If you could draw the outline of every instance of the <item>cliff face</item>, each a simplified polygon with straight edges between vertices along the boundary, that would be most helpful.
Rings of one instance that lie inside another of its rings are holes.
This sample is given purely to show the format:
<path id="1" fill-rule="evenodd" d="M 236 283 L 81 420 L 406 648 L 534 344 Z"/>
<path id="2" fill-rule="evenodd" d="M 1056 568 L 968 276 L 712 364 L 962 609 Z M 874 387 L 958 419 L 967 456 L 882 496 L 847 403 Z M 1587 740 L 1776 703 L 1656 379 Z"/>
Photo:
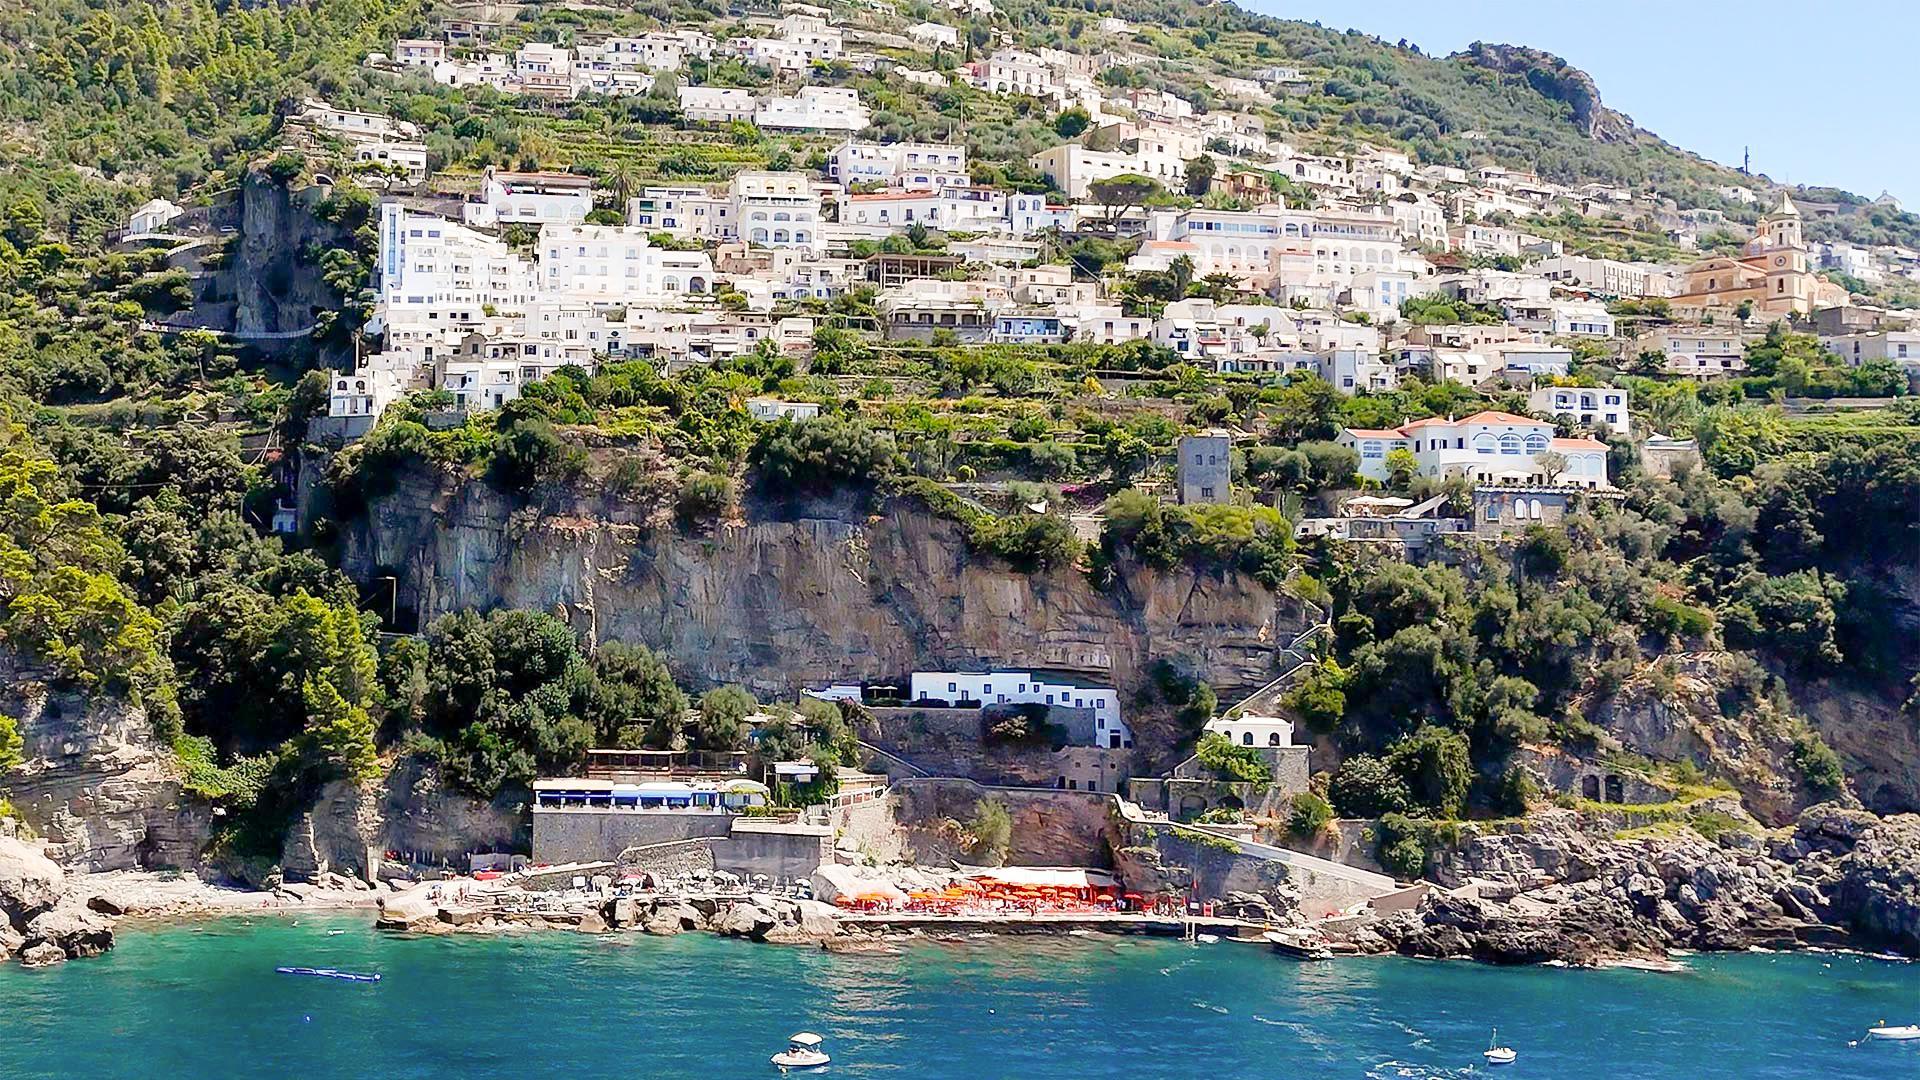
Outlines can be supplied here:
<path id="1" fill-rule="evenodd" d="M 665 653 L 679 672 L 699 684 L 738 682 L 763 695 L 791 695 L 800 685 L 827 679 L 900 679 L 914 669 L 1008 665 L 1063 669 L 1136 687 L 1154 659 L 1178 656 L 1223 692 L 1260 686 L 1273 676 L 1277 650 L 1315 619 L 1309 606 L 1243 578 L 1130 567 L 1121 585 L 1103 593 L 1074 569 L 1031 575 L 968 553 L 960 527 L 909 501 L 891 501 L 876 518 L 841 512 L 724 526 L 709 537 L 624 523 L 585 502 L 563 509 L 522 509 L 487 485 L 413 474 L 343 532 L 342 564 L 358 580 L 377 587 L 381 575 L 395 575 L 398 606 L 415 610 L 422 622 L 450 611 L 502 607 L 552 610 L 594 640 L 638 641 Z"/>
<path id="2" fill-rule="evenodd" d="M 232 249 L 232 257 L 221 282 L 220 293 L 234 297 L 233 330 L 243 336 L 292 332 L 311 326 L 318 312 L 338 308 L 340 296 L 323 279 L 320 267 L 307 256 L 312 252 L 349 244 L 350 238 L 341 229 L 313 215 L 310 208 L 327 193 L 323 186 L 290 191 L 259 173 L 249 173 L 241 183 L 239 239 Z"/>
<path id="3" fill-rule="evenodd" d="M 181 798 L 180 776 L 172 753 L 157 743 L 145 712 L 122 701 L 51 689 L 38 674 L 8 657 L 0 660 L 0 709 L 16 719 L 24 743 L 22 765 L 0 775 L 0 793 L 9 799 L 36 834 L 51 842 L 45 853 L 68 868 L 89 871 L 132 868 L 138 865 L 192 867 L 212 823 L 204 806 Z"/>

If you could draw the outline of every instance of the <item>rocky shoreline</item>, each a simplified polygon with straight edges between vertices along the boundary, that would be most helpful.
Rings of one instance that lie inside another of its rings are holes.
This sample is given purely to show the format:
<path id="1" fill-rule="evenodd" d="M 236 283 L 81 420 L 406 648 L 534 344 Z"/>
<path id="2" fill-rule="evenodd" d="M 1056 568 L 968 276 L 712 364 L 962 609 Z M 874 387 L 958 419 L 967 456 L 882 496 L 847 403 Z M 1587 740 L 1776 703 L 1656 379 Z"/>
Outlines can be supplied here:
<path id="1" fill-rule="evenodd" d="M 1355 928 L 1347 940 L 1358 951 L 1425 957 L 1465 957 L 1501 965 L 1561 961 L 1579 964 L 1666 957 L 1673 950 L 1712 951 L 1842 945 L 1920 957 L 1920 814 L 1889 818 L 1825 803 L 1805 811 L 1792 830 L 1768 838 L 1733 829 L 1711 842 L 1686 829 L 1657 837 L 1621 840 L 1594 837 L 1577 829 L 1569 812 L 1529 818 L 1526 832 L 1475 837 L 1444 860 L 1437 876 L 1478 886 L 1431 893 L 1419 907 Z"/>
<path id="2" fill-rule="evenodd" d="M 1569 812 L 1538 813 L 1520 827 L 1473 836 L 1452 848 L 1430 868 L 1438 885 L 1411 910 L 1344 916 L 1305 926 L 1340 954 L 1472 959 L 1495 964 L 1657 964 L 1673 953 L 1839 946 L 1920 956 L 1920 814 L 1883 817 L 1825 804 L 1806 811 L 1792 829 L 1767 836 L 1731 829 L 1712 842 L 1688 830 L 1624 839 L 1592 834 Z M 1069 920 L 971 920 L 966 933 L 906 932 L 847 919 L 839 909 L 820 901 L 733 889 L 691 894 L 578 897 L 568 901 L 469 896 L 460 882 L 373 886 L 337 875 L 262 891 L 211 885 L 189 876 L 138 872 L 68 875 L 29 844 L 0 837 L 0 955 L 34 967 L 98 955 L 112 947 L 116 921 L 294 914 L 309 911 L 373 909 L 381 929 L 426 934 L 485 934 L 560 930 L 585 933 L 636 932 L 659 936 L 692 932 L 849 952 L 887 950 L 903 939 L 961 940 L 981 934 L 1051 934 L 1102 928 Z"/>

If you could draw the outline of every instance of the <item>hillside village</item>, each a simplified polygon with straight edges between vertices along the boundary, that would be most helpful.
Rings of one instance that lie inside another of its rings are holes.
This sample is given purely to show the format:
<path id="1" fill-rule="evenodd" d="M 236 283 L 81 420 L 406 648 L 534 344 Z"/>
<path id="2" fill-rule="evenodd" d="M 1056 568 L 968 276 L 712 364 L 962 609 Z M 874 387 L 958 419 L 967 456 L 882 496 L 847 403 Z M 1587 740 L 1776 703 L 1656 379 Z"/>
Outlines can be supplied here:
<path id="1" fill-rule="evenodd" d="M 1920 489 L 1920 226 L 1887 195 L 1871 200 L 1704 163 L 1565 90 L 1565 63 L 1497 45 L 1449 58 L 1214 7 L 1056 8 L 1020 0 L 810 4 L 749 0 L 728 7 L 390 4 L 307 35 L 335 50 L 281 76 L 207 158 L 112 179 L 111 220 L 57 183 L 0 221 L 17 323 L 42 351 L 16 360 L 18 513 L 65 498 L 86 529 L 31 581 L 57 607 L 69 561 L 85 566 L 108 614 L 46 628 L 18 604 L 21 684 L 56 687 L 62 708 L 19 707 L 17 751 L 0 739 L 0 812 L 71 866 L 189 865 L 256 883 L 344 872 L 371 882 L 498 867 L 542 881 L 720 872 L 816 890 L 911 892 L 979 863 L 1094 869 L 1162 909 L 1204 899 L 1256 920 L 1403 920 L 1354 948 L 1421 951 L 1451 902 L 1542 920 L 1621 899 L 1662 850 L 1743 874 L 1738 943 L 1678 880 L 1618 920 L 1681 946 L 1727 947 L 1850 920 L 1854 868 L 1825 846 L 1920 806 L 1920 684 L 1910 496 Z M 1435 88 L 1456 79 L 1527 118 L 1469 127 Z M 282 38 L 252 24 L 237 40 L 257 65 Z M 87 794 L 104 771 L 140 794 L 108 804 Z M 1912 932 L 1878 923 L 1859 932 L 1909 948 Z"/>

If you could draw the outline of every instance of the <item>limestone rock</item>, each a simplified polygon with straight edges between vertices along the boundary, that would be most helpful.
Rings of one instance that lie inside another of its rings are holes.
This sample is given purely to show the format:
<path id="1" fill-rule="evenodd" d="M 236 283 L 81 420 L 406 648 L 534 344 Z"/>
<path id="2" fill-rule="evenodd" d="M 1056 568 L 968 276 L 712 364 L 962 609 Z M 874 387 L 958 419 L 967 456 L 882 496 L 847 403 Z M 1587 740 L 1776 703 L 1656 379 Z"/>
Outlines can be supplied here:
<path id="1" fill-rule="evenodd" d="M 834 936 L 839 930 L 838 910 L 830 905 L 814 900 L 803 899 L 797 901 L 797 925 L 801 932 L 812 938 L 822 939 Z"/>
<path id="2" fill-rule="evenodd" d="M 610 928 L 599 910 L 594 908 L 588 908 L 582 915 L 577 927 L 580 932 L 597 934 L 606 932 Z"/>
<path id="3" fill-rule="evenodd" d="M 41 912 L 51 909 L 58 901 L 65 884 L 65 874 L 59 867 L 33 846 L 14 838 L 0 837 L 0 913 L 16 925 L 22 925 Z"/>
<path id="4" fill-rule="evenodd" d="M 438 903 L 429 897 L 429 889 L 421 887 L 380 897 L 377 902 L 379 913 L 376 923 L 379 928 L 406 930 L 417 929 L 438 921 Z"/>
<path id="5" fill-rule="evenodd" d="M 762 940 L 778 923 L 771 911 L 750 903 L 735 903 L 723 909 L 714 916 L 712 926 L 715 931 L 728 936 L 747 937 Z"/>
<path id="6" fill-rule="evenodd" d="M 68 957 L 59 946 L 45 942 L 38 942 L 25 948 L 20 955 L 20 961 L 23 967 L 30 968 L 48 966 L 64 962 Z"/>
<path id="7" fill-rule="evenodd" d="M 29 953 L 36 944 L 48 944 L 60 949 L 65 957 L 77 959 L 101 955 L 113 946 L 114 936 L 111 924 L 104 918 L 78 903 L 66 902 L 33 918 L 25 929 Z"/>

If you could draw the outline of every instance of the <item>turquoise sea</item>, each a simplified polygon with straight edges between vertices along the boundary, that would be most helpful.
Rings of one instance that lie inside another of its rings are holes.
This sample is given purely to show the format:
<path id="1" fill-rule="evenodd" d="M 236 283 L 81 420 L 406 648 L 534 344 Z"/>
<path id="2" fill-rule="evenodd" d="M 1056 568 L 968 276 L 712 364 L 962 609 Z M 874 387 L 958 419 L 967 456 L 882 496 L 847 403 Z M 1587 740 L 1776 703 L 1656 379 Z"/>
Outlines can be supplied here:
<path id="1" fill-rule="evenodd" d="M 1517 1078 L 1920 1078 L 1920 1044 L 1848 1043 L 1879 1018 L 1920 1023 L 1920 966 L 1835 954 L 1695 956 L 1687 974 L 1518 969 L 1386 959 L 1297 964 L 1249 946 L 1092 937 L 908 945 L 900 955 L 843 956 L 692 935 L 667 939 L 549 934 L 508 938 L 412 939 L 376 934 L 363 917 L 302 917 L 126 930 L 109 956 L 41 971 L 0 968 L 0 1078 L 201 1078 L 568 1079 L 777 1076 L 767 1060 L 793 1031 L 810 1028 L 826 1036 L 833 1078 L 1167 1078 L 1460 1077 L 1476 1071 Z M 274 974 L 281 963 L 380 972 L 377 986 Z M 1492 1071 L 1478 1059 L 1494 1024 L 1521 1055 L 1516 1065 Z"/>

